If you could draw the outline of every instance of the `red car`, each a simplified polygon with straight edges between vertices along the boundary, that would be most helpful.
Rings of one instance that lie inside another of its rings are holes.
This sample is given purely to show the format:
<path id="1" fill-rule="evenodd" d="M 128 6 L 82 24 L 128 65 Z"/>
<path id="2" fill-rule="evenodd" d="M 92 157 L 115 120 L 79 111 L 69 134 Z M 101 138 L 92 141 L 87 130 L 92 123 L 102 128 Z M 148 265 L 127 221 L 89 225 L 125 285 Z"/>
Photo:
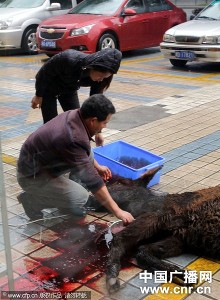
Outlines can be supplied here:
<path id="1" fill-rule="evenodd" d="M 186 13 L 180 8 L 178 8 L 168 0 L 84 0 L 74 8 L 64 15 L 51 18 L 43 21 L 39 26 L 37 32 L 37 43 L 40 52 L 43 52 L 50 56 L 67 49 L 73 49 L 89 53 L 93 53 L 104 48 L 116 48 L 122 51 L 126 51 L 141 48 L 158 46 L 162 40 L 164 34 L 166 30 L 176 25 L 186 21 Z"/>

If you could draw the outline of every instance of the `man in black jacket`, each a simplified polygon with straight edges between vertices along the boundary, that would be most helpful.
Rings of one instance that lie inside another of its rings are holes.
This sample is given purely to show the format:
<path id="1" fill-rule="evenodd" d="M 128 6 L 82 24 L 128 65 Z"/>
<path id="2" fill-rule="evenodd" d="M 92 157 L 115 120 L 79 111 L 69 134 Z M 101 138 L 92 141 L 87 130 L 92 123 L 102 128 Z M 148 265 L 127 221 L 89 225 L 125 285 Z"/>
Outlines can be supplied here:
<path id="1" fill-rule="evenodd" d="M 32 108 L 41 108 L 44 122 L 45 123 L 53 118 L 57 115 L 57 99 L 58 99 L 63 110 L 66 111 L 72 109 L 80 108 L 77 90 L 82 86 L 90 86 L 90 95 L 102 93 L 108 88 L 112 80 L 113 74 L 116 74 L 120 66 L 122 55 L 120 51 L 116 49 L 105 49 L 92 54 L 87 54 L 74 50 L 67 50 L 57 54 L 47 61 L 38 72 L 36 76 L 36 94 L 32 100 Z"/>
<path id="2" fill-rule="evenodd" d="M 134 221 L 131 214 L 119 208 L 115 201 L 111 197 L 103 180 L 111 177 L 111 172 L 106 166 L 101 166 L 93 159 L 90 142 L 95 135 L 99 133 L 104 129 L 114 113 L 115 109 L 111 101 L 102 94 L 96 94 L 87 99 L 82 105 L 80 109 L 72 110 L 62 113 L 50 121 L 43 125 L 30 135 L 23 145 L 20 152 L 17 168 L 17 176 L 19 184 L 25 192 L 18 196 L 18 200 L 23 206 L 25 211 L 29 218 L 35 220 L 43 217 L 41 210 L 50 207 L 56 207 L 67 213 L 77 214 L 85 212 L 84 206 L 88 199 L 89 195 L 88 191 L 81 185 L 71 180 L 63 175 L 70 171 L 95 195 L 96 199 L 118 218 L 122 220 L 125 224 Z"/>

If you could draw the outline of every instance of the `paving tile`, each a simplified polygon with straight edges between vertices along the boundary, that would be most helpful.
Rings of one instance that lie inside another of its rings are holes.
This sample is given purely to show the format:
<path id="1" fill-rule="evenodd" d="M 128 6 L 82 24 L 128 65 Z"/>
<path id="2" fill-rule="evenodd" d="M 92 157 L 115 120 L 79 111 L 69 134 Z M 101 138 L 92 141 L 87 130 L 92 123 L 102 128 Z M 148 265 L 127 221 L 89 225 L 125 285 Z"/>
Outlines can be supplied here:
<path id="1" fill-rule="evenodd" d="M 20 278 L 22 277 L 15 279 L 14 282 L 14 287 L 16 291 L 33 291 L 37 286 L 35 284 L 24 278 Z M 8 285 L 6 285 L 2 287 L 2 291 L 9 291 L 9 289 Z"/>
<path id="2" fill-rule="evenodd" d="M 150 295 L 143 298 L 145 300 L 145 299 L 148 300 L 158 300 L 165 299 L 163 297 L 153 294 L 154 295 Z M 167 298 L 168 300 L 168 295 Z"/>
<path id="3" fill-rule="evenodd" d="M 220 281 L 220 271 L 219 271 L 216 273 L 215 274 L 213 277 L 214 279 Z"/>
<path id="4" fill-rule="evenodd" d="M 192 270 L 196 270 L 199 274 L 202 271 L 209 271 L 213 274 L 219 270 L 220 268 L 220 263 L 215 262 L 204 258 L 199 257 L 201 258 L 199 258 L 187 266 L 187 269 Z"/>
<path id="5" fill-rule="evenodd" d="M 120 220 L 114 216 L 115 215 L 109 214 L 103 217 L 103 219 L 107 222 L 114 222 Z"/>
<path id="6" fill-rule="evenodd" d="M 106 279 L 105 275 L 101 274 L 99 274 L 99 275 L 95 277 L 90 281 L 86 284 L 87 287 L 98 292 L 103 295 L 107 296 L 108 294 L 106 287 Z"/>
<path id="7" fill-rule="evenodd" d="M 29 254 L 37 249 L 41 248 L 45 245 L 33 239 L 29 238 L 22 241 L 13 246 L 14 249 L 24 254 L 25 255 Z"/>
<path id="8" fill-rule="evenodd" d="M 194 184 L 189 187 L 189 190 L 190 192 L 193 191 L 191 192 L 196 191 L 204 188 L 208 188 L 208 186 L 203 184 L 197 183 Z"/>
<path id="9" fill-rule="evenodd" d="M 205 185 L 209 187 L 213 187 L 218 185 L 219 183 L 220 182 L 216 179 L 214 179 L 212 178 L 208 177 L 200 181 L 200 183 Z"/>
<path id="10" fill-rule="evenodd" d="M 13 268 L 15 272 L 21 275 L 25 274 L 26 273 L 31 271 L 40 265 L 40 263 L 28 257 L 23 257 L 18 260 L 14 262 L 13 263 Z"/>
<path id="11" fill-rule="evenodd" d="M 198 257 L 194 255 L 190 254 L 184 254 L 182 255 L 177 257 L 173 257 L 165 260 L 167 260 L 167 261 L 180 266 L 181 267 L 185 268 L 188 265 L 197 259 Z"/>
<path id="12" fill-rule="evenodd" d="M 122 268 L 120 272 L 118 277 L 120 277 L 118 278 L 124 281 L 128 281 L 135 276 L 141 272 L 141 269 L 137 267 L 131 265 L 131 266 L 124 268 Z"/>
<path id="13" fill-rule="evenodd" d="M 61 252 L 55 250 L 47 246 L 45 246 L 40 249 L 31 253 L 29 256 L 37 261 L 41 261 L 43 260 L 55 258 L 59 256 L 60 254 L 61 256 Z"/>
<path id="14" fill-rule="evenodd" d="M 90 290 L 88 287 L 84 286 L 76 290 L 76 292 L 81 292 L 83 296 L 84 294 L 84 292 L 91 292 L 91 299 L 94 300 L 98 300 L 102 299 L 103 295 L 100 293 L 94 290 Z"/>
<path id="15" fill-rule="evenodd" d="M 0 290 L 2 290 L 2 287 L 7 285 L 8 283 L 8 277 L 6 274 L 5 276 L 1 276 L 0 279 Z M 15 279 L 19 277 L 20 276 L 16 273 L 13 273 L 13 279 Z"/>
<path id="16" fill-rule="evenodd" d="M 200 294 L 195 293 L 185 298 L 188 300 L 206 300 L 211 299 L 201 294 Z"/>
<path id="17" fill-rule="evenodd" d="M 116 299 L 114 300 L 123 299 L 134 299 L 138 300 L 143 298 L 143 296 L 140 291 L 140 289 L 135 287 L 136 286 L 131 285 L 128 283 L 124 283 L 121 287 L 121 289 L 117 292 L 111 294 L 111 299 Z"/>
<path id="18" fill-rule="evenodd" d="M 12 260 L 14 261 L 22 257 L 23 255 L 23 254 L 17 251 L 12 248 L 11 250 Z M 6 262 L 5 251 L 1 251 L 0 254 L 0 261 L 4 263 Z"/>
<path id="19" fill-rule="evenodd" d="M 25 278 L 29 279 L 31 281 L 36 283 L 37 285 L 37 286 L 45 288 L 48 287 L 52 288 L 53 283 L 53 279 L 57 277 L 58 275 L 58 273 L 54 270 L 51 269 L 44 266 L 38 265 L 40 266 L 36 268 L 25 274 Z M 46 282 L 49 281 L 51 282 L 51 286 L 49 283 Z M 56 288 L 55 286 L 54 288 Z"/>
<path id="20" fill-rule="evenodd" d="M 148 279 L 147 282 L 147 284 L 144 283 L 143 279 L 140 279 L 139 274 L 137 275 L 131 279 L 129 281 L 130 284 L 135 286 L 139 288 L 142 287 L 146 286 L 149 287 L 156 287 L 160 285 L 157 283 L 156 283 L 154 274 L 152 274 L 152 279 Z"/>
<path id="21" fill-rule="evenodd" d="M 181 177 L 183 178 L 178 179 L 171 183 L 173 184 L 173 185 L 181 188 L 185 190 L 189 190 L 187 189 L 192 185 L 192 181 L 186 179 L 186 177 Z"/>
<path id="22" fill-rule="evenodd" d="M 21 214 L 25 211 L 24 210 L 21 204 L 18 203 L 18 200 L 16 204 L 17 205 L 10 206 L 8 209 L 9 212 L 16 214 Z M 14 199 L 10 197 L 11 199 L 15 201 Z"/>
<path id="23" fill-rule="evenodd" d="M 188 294 L 188 290 L 185 286 L 182 290 L 179 290 L 183 287 L 176 286 L 178 285 L 171 283 L 167 283 L 160 286 L 160 290 L 157 290 L 157 292 L 150 295 L 143 299 L 151 300 L 156 299 L 156 300 L 163 299 L 180 300 L 185 299 Z"/>
<path id="24" fill-rule="evenodd" d="M 6 271 L 6 264 L 1 262 L 0 263 L 0 273 L 4 273 L 2 272 Z"/>
<path id="25" fill-rule="evenodd" d="M 32 238 L 40 242 L 41 243 L 46 244 L 55 240 L 59 238 L 58 234 L 55 232 L 49 229 L 45 229 L 47 230 L 41 231 L 41 232 L 37 234 L 32 236 Z"/>
<path id="26" fill-rule="evenodd" d="M 11 246 L 12 246 L 26 239 L 27 237 L 23 235 L 18 231 L 20 230 L 15 229 L 17 230 L 10 230 L 10 240 Z"/>

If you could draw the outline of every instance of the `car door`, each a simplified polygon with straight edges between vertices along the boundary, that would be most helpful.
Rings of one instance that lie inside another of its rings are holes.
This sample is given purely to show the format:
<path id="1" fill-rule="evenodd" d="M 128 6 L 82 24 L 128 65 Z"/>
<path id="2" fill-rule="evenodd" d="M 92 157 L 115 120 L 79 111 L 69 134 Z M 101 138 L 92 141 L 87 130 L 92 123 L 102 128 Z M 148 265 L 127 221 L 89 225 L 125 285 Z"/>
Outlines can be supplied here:
<path id="1" fill-rule="evenodd" d="M 120 26 L 119 24 L 120 30 L 120 48 L 122 51 L 127 50 L 141 48 L 143 45 L 143 36 L 145 33 L 145 27 L 143 14 L 144 10 L 144 4 L 143 0 L 129 0 L 124 8 L 130 8 L 135 10 L 136 14 L 135 15 L 120 17 Z"/>
<path id="2" fill-rule="evenodd" d="M 169 3 L 168 3 L 164 0 L 144 0 L 146 11 L 145 15 L 146 17 L 145 26 L 146 26 L 145 30 L 147 34 L 145 37 L 145 42 L 146 42 L 145 46 L 149 46 L 149 44 L 153 46 L 158 45 L 162 40 L 164 32 L 169 28 L 169 20 L 170 16 L 172 13 L 172 8 Z"/>

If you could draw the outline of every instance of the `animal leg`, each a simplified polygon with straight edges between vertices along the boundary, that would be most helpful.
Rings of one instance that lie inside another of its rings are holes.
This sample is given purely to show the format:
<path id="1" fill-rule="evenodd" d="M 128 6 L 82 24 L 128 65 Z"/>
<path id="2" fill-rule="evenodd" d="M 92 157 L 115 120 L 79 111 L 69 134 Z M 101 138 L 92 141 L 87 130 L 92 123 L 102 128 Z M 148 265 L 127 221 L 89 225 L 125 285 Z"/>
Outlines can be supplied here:
<path id="1" fill-rule="evenodd" d="M 115 243 L 111 247 L 111 251 L 110 249 L 109 258 L 106 267 L 106 282 L 107 288 L 110 293 L 112 293 L 120 289 L 120 283 L 117 277 L 118 277 L 121 266 L 120 259 L 124 252 L 124 250 L 123 246 L 119 246 L 119 244 Z"/>
<path id="2" fill-rule="evenodd" d="M 172 281 L 180 285 L 185 285 L 184 280 L 184 270 L 173 264 L 162 261 L 161 259 L 179 255 L 183 253 L 183 243 L 175 237 L 171 236 L 159 241 L 149 244 L 143 245 L 139 247 L 135 257 L 136 257 L 139 267 L 152 271 L 157 270 L 162 271 L 166 271 L 168 276 L 168 281 L 171 277 L 171 272 L 174 272 L 175 276 L 172 277 Z"/>
<path id="3" fill-rule="evenodd" d="M 136 180 L 138 184 L 138 185 L 146 187 L 148 184 L 153 178 L 156 173 L 161 170 L 163 166 L 159 166 L 154 168 L 150 170 L 149 170 L 142 174 L 140 178 Z"/>
<path id="4" fill-rule="evenodd" d="M 156 214 L 152 214 L 145 213 L 141 217 L 137 218 L 134 222 L 130 224 L 123 230 L 114 236 L 110 248 L 110 250 L 106 267 L 106 281 L 109 292 L 112 292 L 118 290 L 120 286 L 119 282 L 117 278 L 118 277 L 121 266 L 120 262 L 123 255 L 133 248 L 141 241 L 151 237 L 159 231 L 163 225 L 163 216 Z"/>

